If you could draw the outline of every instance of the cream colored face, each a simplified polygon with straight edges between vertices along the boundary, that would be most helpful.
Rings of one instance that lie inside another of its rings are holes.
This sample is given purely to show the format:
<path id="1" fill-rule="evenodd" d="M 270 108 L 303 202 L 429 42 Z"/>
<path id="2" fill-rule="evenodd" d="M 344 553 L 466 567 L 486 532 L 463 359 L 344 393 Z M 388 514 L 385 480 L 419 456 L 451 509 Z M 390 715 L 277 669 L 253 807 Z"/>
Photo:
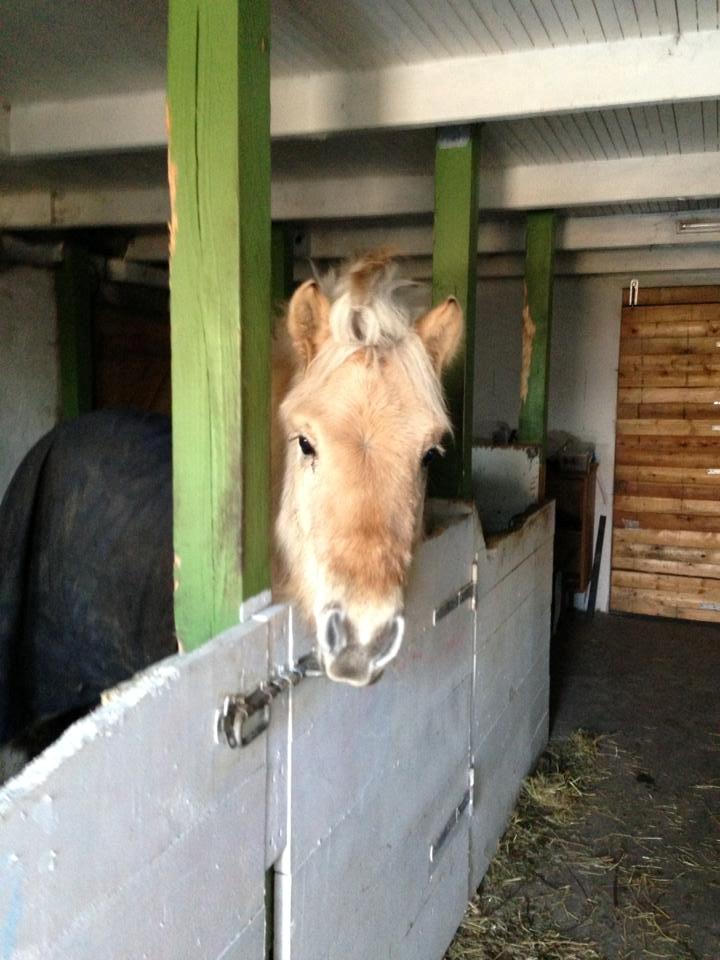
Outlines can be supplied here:
<path id="1" fill-rule="evenodd" d="M 420 534 L 427 465 L 438 452 L 449 426 L 438 391 L 438 370 L 417 326 L 399 343 L 384 348 L 339 344 L 326 335 L 281 406 L 280 416 L 286 444 L 284 485 L 278 520 L 278 536 L 285 560 L 290 591 L 316 625 L 319 654 L 326 672 L 331 678 L 361 686 L 373 682 L 399 651 L 404 631 L 403 607 L 405 586 L 414 548 Z M 462 318 L 458 306 L 446 312 L 445 322 L 455 328 Z"/>

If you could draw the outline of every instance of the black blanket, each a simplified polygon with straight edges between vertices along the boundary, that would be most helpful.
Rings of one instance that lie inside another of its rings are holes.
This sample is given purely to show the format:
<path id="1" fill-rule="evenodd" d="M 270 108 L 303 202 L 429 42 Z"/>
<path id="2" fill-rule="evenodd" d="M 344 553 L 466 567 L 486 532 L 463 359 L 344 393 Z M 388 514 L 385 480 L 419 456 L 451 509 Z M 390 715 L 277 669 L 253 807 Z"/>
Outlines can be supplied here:
<path id="1" fill-rule="evenodd" d="M 96 704 L 102 691 L 176 650 L 172 597 L 172 510 L 170 425 L 166 417 L 101 411 L 59 425 L 35 445 L 19 467 L 0 506 L 0 745 L 51 718 L 72 717 Z"/>

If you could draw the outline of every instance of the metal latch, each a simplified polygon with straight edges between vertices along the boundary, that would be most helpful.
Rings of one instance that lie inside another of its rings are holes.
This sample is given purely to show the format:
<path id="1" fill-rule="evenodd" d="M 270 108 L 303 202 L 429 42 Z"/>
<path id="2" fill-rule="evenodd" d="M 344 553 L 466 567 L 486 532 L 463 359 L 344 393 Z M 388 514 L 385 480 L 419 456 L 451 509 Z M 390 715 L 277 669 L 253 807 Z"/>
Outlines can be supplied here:
<path id="1" fill-rule="evenodd" d="M 638 305 L 639 285 L 639 280 L 633 278 L 630 283 L 629 294 L 629 306 L 633 307 Z"/>
<path id="2" fill-rule="evenodd" d="M 475 610 L 476 590 L 478 578 L 478 562 L 474 561 L 472 567 L 472 579 L 436 608 L 433 612 L 433 625 L 437 625 L 437 623 L 468 599 L 472 598 L 472 602 L 471 609 Z"/>
<path id="3" fill-rule="evenodd" d="M 225 697 L 220 709 L 217 713 L 216 726 L 217 740 L 233 749 L 246 746 L 264 732 L 269 725 L 271 704 L 274 699 L 287 690 L 298 685 L 301 681 L 309 677 L 319 677 L 324 675 L 315 654 L 310 652 L 289 668 L 281 668 L 248 694 L 232 694 Z"/>

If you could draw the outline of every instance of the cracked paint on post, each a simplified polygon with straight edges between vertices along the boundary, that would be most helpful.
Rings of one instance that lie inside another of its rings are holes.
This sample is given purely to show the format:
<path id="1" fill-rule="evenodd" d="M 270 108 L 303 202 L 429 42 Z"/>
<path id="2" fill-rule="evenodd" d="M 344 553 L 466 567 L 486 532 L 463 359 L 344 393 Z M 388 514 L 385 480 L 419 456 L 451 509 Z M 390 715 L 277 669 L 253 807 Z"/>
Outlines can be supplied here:
<path id="1" fill-rule="evenodd" d="M 527 299 L 527 286 L 524 282 L 524 302 L 522 314 L 522 355 L 521 378 L 521 401 L 525 402 L 527 398 L 530 368 L 533 347 L 536 330 L 536 326 L 532 317 Z"/>
<path id="2" fill-rule="evenodd" d="M 538 446 L 544 450 L 546 440 L 553 282 L 555 225 L 555 213 L 543 211 L 528 214 L 527 221 L 525 286 L 523 321 L 521 388 L 518 439 L 521 444 Z"/>

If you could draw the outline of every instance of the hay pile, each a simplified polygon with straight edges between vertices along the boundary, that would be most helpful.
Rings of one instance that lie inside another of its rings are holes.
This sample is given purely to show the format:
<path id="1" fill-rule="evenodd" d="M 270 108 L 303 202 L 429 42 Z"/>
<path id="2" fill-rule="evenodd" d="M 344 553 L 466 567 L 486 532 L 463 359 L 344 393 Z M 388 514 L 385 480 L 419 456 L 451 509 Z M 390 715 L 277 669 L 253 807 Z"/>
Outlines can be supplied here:
<path id="1" fill-rule="evenodd" d="M 627 825 L 625 815 L 637 817 L 622 792 L 629 783 L 645 783 L 632 758 L 609 739 L 577 731 L 567 741 L 550 745 L 534 774 L 525 781 L 514 813 L 478 893 L 469 906 L 461 928 L 446 955 L 446 960 L 624 960 L 643 957 L 673 960 L 698 960 L 703 955 L 693 950 L 691 930 L 674 917 L 673 904 L 705 886 L 720 884 L 717 838 L 689 848 L 679 842 L 685 814 L 676 804 L 652 804 L 651 832 Z"/>

